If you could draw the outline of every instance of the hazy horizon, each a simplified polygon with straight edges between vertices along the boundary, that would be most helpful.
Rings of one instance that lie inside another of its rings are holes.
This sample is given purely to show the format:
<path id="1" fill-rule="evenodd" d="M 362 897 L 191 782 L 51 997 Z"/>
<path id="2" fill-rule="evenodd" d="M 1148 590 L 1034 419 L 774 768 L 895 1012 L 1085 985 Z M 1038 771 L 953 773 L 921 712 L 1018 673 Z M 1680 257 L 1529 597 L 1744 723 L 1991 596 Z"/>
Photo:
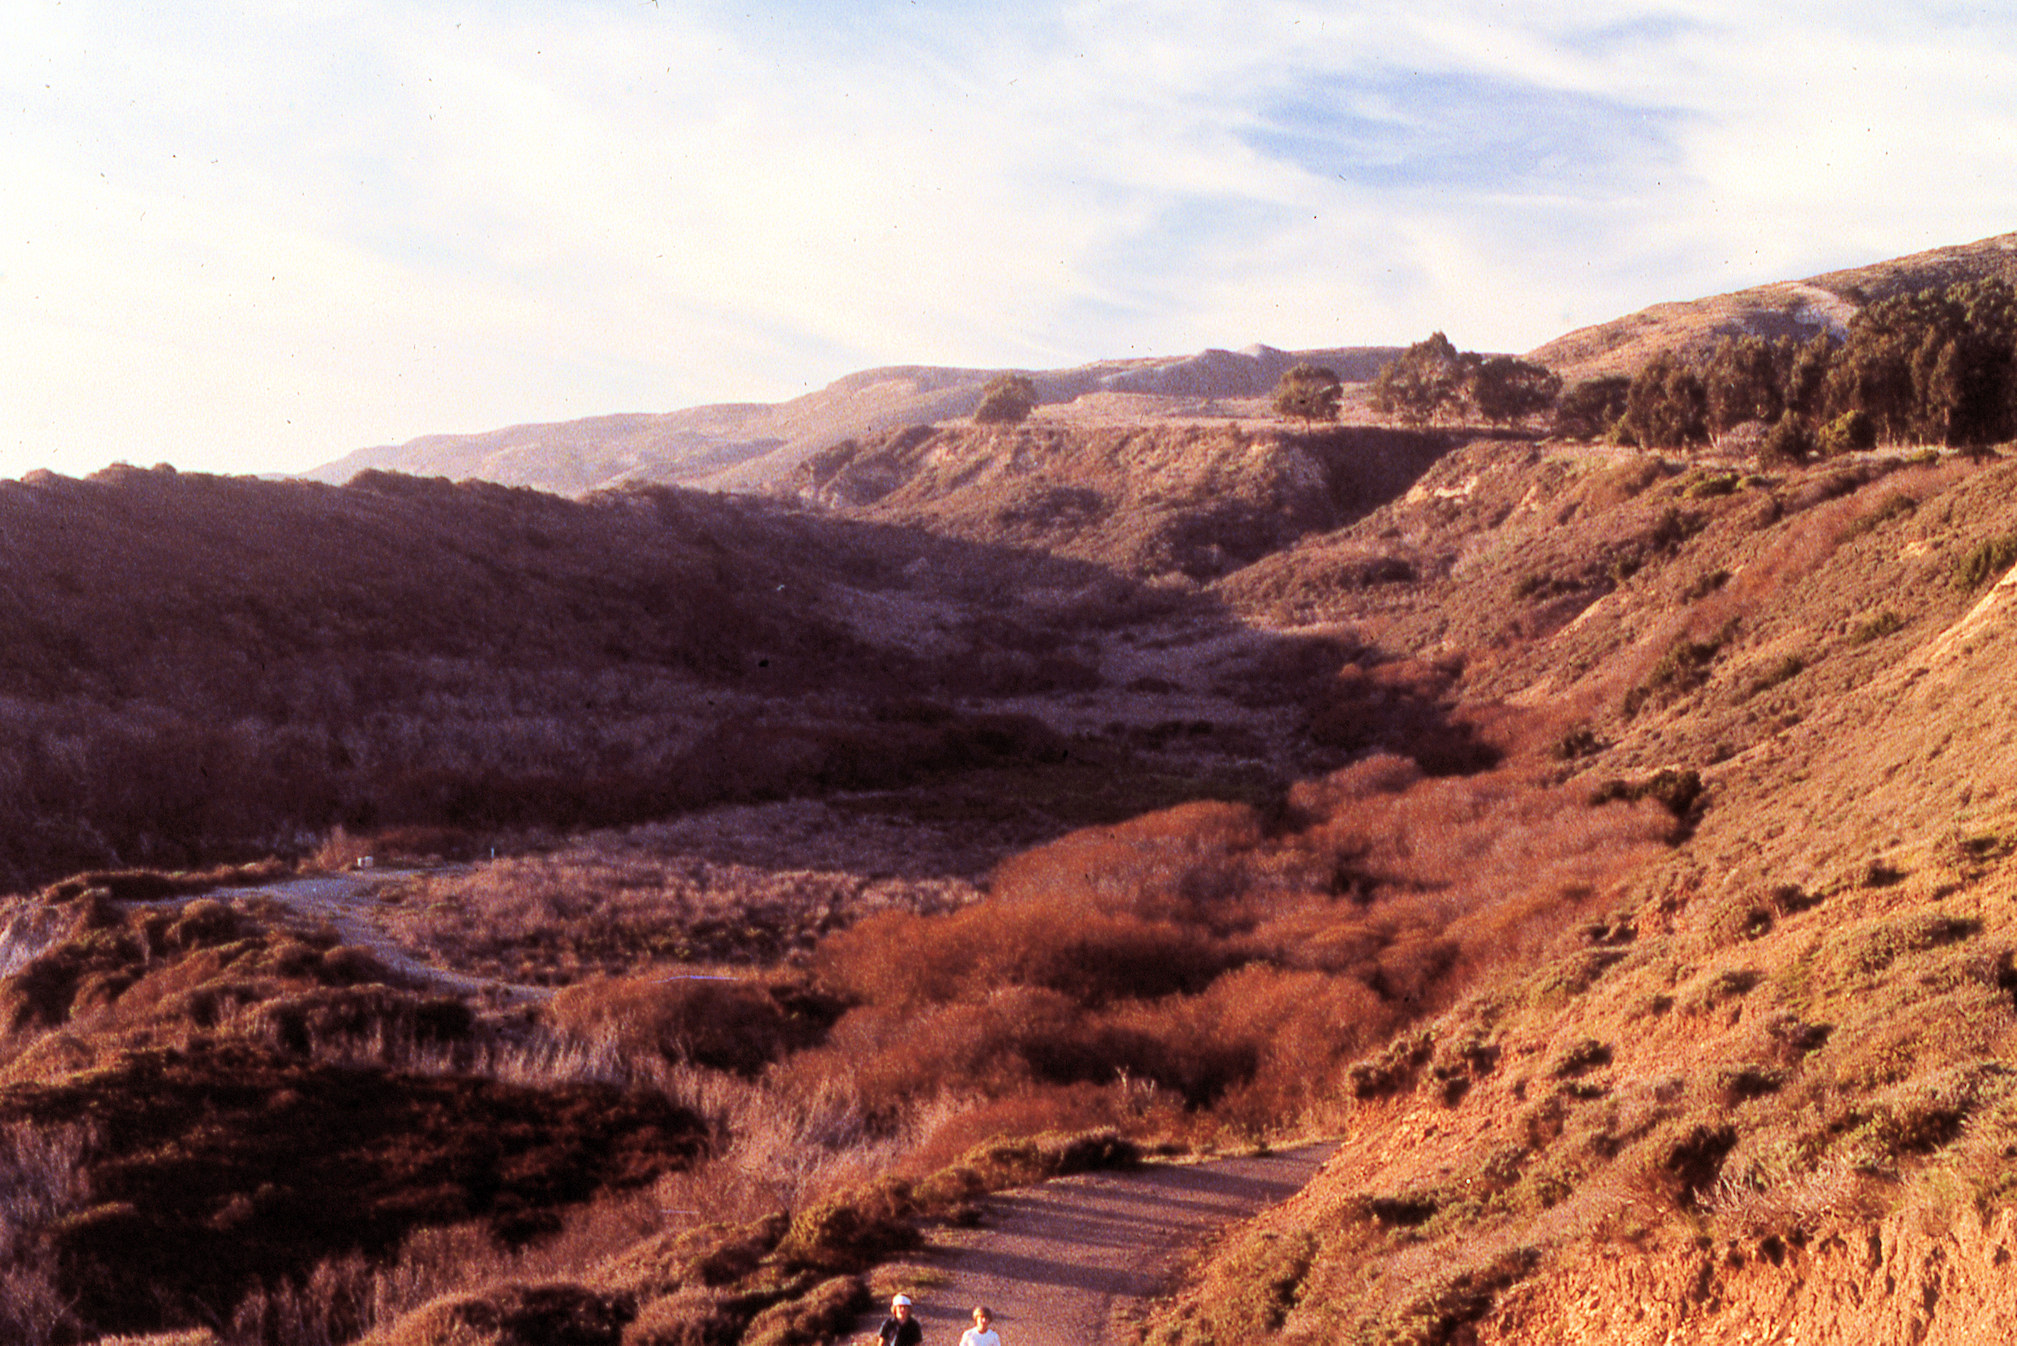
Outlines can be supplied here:
<path id="1" fill-rule="evenodd" d="M 1871 14 L 1816 6 L 1763 15 L 1732 3 L 1630 4 L 1593 23 L 1570 5 L 1256 4 L 1222 16 L 1171 3 L 1081 3 L 975 17 L 939 0 L 827 8 L 575 0 L 501 7 L 399 0 L 209 16 L 138 5 L 21 0 L 0 17 L 0 73 L 14 125 L 0 146 L 10 229 L 0 253 L 6 419 L 0 473 L 87 472 L 117 460 L 236 472 L 301 470 L 368 446 L 530 422 L 795 397 L 858 369 L 890 364 L 1053 367 L 1263 342 L 1283 348 L 1402 344 L 1440 327 L 1466 348 L 1517 350 L 1642 307 L 1974 240 L 2013 228 L 2017 195 L 1996 149 L 2017 129 L 2017 18 L 1906 4 Z"/>

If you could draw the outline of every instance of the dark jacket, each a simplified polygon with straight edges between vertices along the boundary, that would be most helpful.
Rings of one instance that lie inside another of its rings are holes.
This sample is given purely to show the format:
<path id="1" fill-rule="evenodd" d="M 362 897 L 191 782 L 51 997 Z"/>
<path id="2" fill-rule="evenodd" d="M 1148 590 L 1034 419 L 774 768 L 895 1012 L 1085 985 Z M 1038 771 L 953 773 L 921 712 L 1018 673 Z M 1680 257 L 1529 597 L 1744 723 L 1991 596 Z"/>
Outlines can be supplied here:
<path id="1" fill-rule="evenodd" d="M 921 1325 L 914 1313 L 900 1323 L 893 1315 L 886 1318 L 879 1331 L 879 1337 L 884 1346 L 922 1346 L 923 1336 Z"/>

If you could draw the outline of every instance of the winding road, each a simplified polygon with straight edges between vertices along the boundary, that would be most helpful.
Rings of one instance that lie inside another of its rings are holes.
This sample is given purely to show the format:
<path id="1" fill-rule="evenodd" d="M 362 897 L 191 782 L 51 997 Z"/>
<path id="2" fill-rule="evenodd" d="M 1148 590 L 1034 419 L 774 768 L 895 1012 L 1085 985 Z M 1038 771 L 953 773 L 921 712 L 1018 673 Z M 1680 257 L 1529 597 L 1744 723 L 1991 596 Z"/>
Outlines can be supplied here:
<path id="1" fill-rule="evenodd" d="M 991 1307 L 1003 1346 L 1122 1346 L 1149 1300 L 1169 1287 L 1184 1254 L 1227 1226 L 1299 1192 L 1336 1147 L 1326 1142 L 1260 1155 L 1186 1164 L 1153 1164 L 1131 1172 L 1081 1175 L 985 1198 L 981 1228 L 941 1230 L 920 1259 L 940 1280 L 914 1296 L 926 1346 L 955 1346 L 976 1304 Z M 857 1325 L 854 1340 L 872 1343 L 881 1312 Z"/>

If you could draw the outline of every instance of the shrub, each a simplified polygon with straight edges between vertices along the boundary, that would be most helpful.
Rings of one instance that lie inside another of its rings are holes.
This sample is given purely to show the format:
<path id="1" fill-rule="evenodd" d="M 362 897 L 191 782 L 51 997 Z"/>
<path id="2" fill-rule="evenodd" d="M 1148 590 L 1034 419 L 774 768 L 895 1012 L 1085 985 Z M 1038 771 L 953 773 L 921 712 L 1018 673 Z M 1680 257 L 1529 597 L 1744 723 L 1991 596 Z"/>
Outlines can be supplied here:
<path id="1" fill-rule="evenodd" d="M 1876 425 L 1870 416 L 1862 410 L 1851 410 L 1843 413 L 1821 427 L 1815 437 L 1815 452 L 1822 457 L 1836 457 L 1852 452 L 1867 451 L 1875 447 L 1877 440 Z"/>
<path id="2" fill-rule="evenodd" d="M 1067 897 L 1055 902 L 994 900 L 948 916 L 932 918 L 900 913 L 870 919 L 825 941 L 817 956 L 820 970 L 848 993 L 869 1002 L 889 1005 L 982 998 L 1006 986 L 1055 991 L 1082 1005 L 1200 990 L 1238 957 L 1197 928 L 1128 914 L 1089 914 Z"/>
<path id="3" fill-rule="evenodd" d="M 1980 542 L 1969 550 L 1954 566 L 1953 573 L 1955 584 L 1965 590 L 1973 590 L 2002 575 L 2017 563 L 2017 534 L 2009 534 Z"/>
<path id="4" fill-rule="evenodd" d="M 762 986 L 745 980 L 676 976 L 669 978 L 617 979 L 597 978 L 560 991 L 544 1007 L 543 1014 L 562 1033 L 581 1040 L 613 1039 L 626 1052 L 655 1052 L 669 1061 L 684 1061 L 752 1077 L 790 1048 L 811 1045 L 826 1024 L 789 1014 L 776 996 Z"/>
<path id="5" fill-rule="evenodd" d="M 511 1284 L 429 1305 L 371 1340 L 381 1346 L 435 1346 L 444 1342 L 482 1341 L 493 1346 L 617 1346 L 631 1311 L 620 1297 L 603 1296 L 573 1284 Z"/>
<path id="6" fill-rule="evenodd" d="M 1894 633 L 1903 628 L 1906 623 L 1896 612 L 1886 608 L 1854 625 L 1850 630 L 1849 639 L 1852 645 L 1866 644 Z"/>
<path id="7" fill-rule="evenodd" d="M 1295 1303 L 1317 1255 L 1316 1238 L 1306 1231 L 1252 1231 L 1211 1263 L 1199 1295 L 1186 1301 L 1180 1313 L 1157 1323 L 1145 1339 L 1152 1346 L 1211 1346 L 1216 1343 L 1257 1341 L 1278 1331 Z"/>
<path id="8" fill-rule="evenodd" d="M 1718 591 L 1726 585 L 1731 577 L 1730 572 L 1723 568 L 1713 568 L 1700 575 L 1683 590 L 1682 596 L 1685 601 L 1696 602 Z"/>
<path id="9" fill-rule="evenodd" d="M 1696 478 L 1685 487 L 1682 492 L 1688 499 L 1709 499 L 1732 494 L 1738 490 L 1741 484 L 1741 477 L 1736 473 L 1709 473 Z"/>
<path id="10" fill-rule="evenodd" d="M 1567 762 L 1594 755 L 1603 750 L 1605 745 L 1592 728 L 1586 725 L 1580 725 L 1565 731 L 1550 748 L 1550 755 L 1559 761 Z"/>
<path id="11" fill-rule="evenodd" d="M 992 378 L 984 387 L 972 418 L 979 424 L 1015 424 L 1027 419 L 1036 405 L 1037 395 L 1033 381 L 1026 376 L 1005 373 Z"/>
<path id="12" fill-rule="evenodd" d="M 836 1339 L 871 1302 L 865 1284 L 855 1275 L 833 1277 L 815 1284 L 806 1294 L 765 1309 L 752 1320 L 741 1340 L 744 1346 L 813 1346 Z"/>
<path id="13" fill-rule="evenodd" d="M 747 1319 L 731 1310 L 721 1292 L 698 1287 L 691 1287 L 646 1303 L 635 1320 L 624 1329 L 620 1346 L 736 1346 Z"/>
<path id="14" fill-rule="evenodd" d="M 1610 1045 L 1588 1038 L 1579 1038 L 1565 1045 L 1548 1064 L 1549 1073 L 1557 1078 L 1569 1078 L 1609 1064 L 1613 1054 Z"/>
<path id="15" fill-rule="evenodd" d="M 1746 697 L 1756 696 L 1797 676 L 1807 668 L 1807 660 L 1802 656 L 1796 653 L 1783 656 L 1764 672 L 1752 680 L 1744 692 Z"/>
<path id="16" fill-rule="evenodd" d="M 1704 640 L 1681 639 L 1675 642 L 1654 665 L 1642 683 L 1628 691 L 1623 707 L 1626 716 L 1632 716 L 1651 699 L 1665 700 L 1694 690 L 1708 681 L 1712 664 L 1730 635 L 1728 628 Z"/>
<path id="17" fill-rule="evenodd" d="M 1131 1169 L 1141 1162 L 1141 1147 L 1111 1128 L 1073 1134 L 1045 1133 L 1032 1136 L 1005 1137 L 978 1145 L 964 1154 L 951 1169 L 963 1176 L 956 1185 L 964 1188 L 962 1196 L 1003 1189 L 1079 1173 Z"/>
<path id="18" fill-rule="evenodd" d="M 894 1253 L 917 1247 L 921 1242 L 910 1185 L 900 1179 L 889 1178 L 838 1192 L 794 1213 L 789 1227 L 777 1247 L 777 1257 L 791 1264 L 834 1273 L 859 1273 Z"/>
<path id="19" fill-rule="evenodd" d="M 1805 462 L 1815 451 L 1814 440 L 1803 418 L 1791 414 L 1780 417 L 1766 433 L 1759 447 L 1758 457 L 1761 464 L 1776 466 L 1796 466 Z"/>
<path id="20" fill-rule="evenodd" d="M 1662 768 L 1646 778 L 1631 782 L 1615 778 L 1600 785 L 1590 798 L 1593 806 L 1619 800 L 1634 801 L 1650 799 L 1659 803 L 1678 820 L 1685 821 L 1695 816 L 1702 802 L 1705 791 L 1699 772 L 1692 769 Z"/>

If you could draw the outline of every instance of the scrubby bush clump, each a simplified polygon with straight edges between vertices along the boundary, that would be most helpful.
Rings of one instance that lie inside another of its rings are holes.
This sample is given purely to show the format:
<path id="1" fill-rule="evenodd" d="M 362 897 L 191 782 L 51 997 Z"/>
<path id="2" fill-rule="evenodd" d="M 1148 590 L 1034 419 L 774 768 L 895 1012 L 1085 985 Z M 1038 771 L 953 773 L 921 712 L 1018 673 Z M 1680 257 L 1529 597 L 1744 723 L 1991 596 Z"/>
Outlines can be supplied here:
<path id="1" fill-rule="evenodd" d="M 1017 424 L 1027 419 L 1036 405 L 1037 393 L 1033 381 L 1025 375 L 1003 374 L 993 378 L 985 385 L 973 415 L 975 422 L 986 424 Z"/>

